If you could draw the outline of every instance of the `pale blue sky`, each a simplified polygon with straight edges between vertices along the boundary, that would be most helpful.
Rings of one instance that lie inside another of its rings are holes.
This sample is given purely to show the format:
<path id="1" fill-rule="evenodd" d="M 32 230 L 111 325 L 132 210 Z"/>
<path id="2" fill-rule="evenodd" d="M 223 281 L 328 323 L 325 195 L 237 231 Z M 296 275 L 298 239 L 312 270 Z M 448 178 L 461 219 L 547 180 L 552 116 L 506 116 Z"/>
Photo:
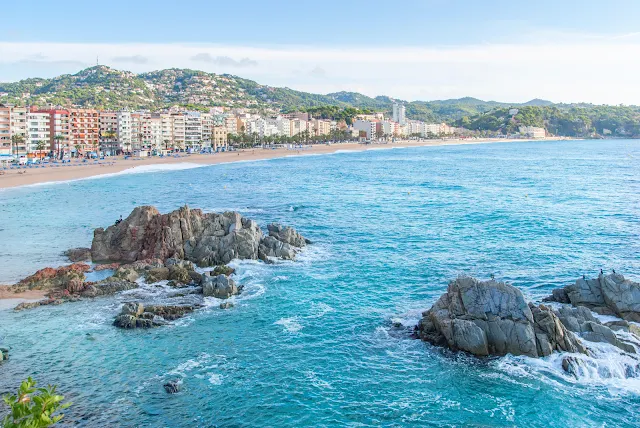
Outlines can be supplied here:
<path id="1" fill-rule="evenodd" d="M 300 1 L 168 1 L 114 0 L 102 2 L 67 0 L 62 3 L 48 0 L 3 3 L 3 30 L 0 34 L 0 81 L 75 72 L 94 63 L 97 55 L 104 64 L 137 72 L 170 67 L 187 67 L 248 77 L 262 83 L 324 93 L 339 90 L 356 90 L 371 95 L 383 94 L 409 99 L 428 99 L 470 96 L 519 102 L 536 97 L 565 101 L 619 102 L 640 104 L 640 91 L 621 89 L 635 82 L 635 77 L 621 67 L 637 69 L 640 50 L 640 0 L 510 0 L 435 0 L 383 2 L 354 0 L 312 2 Z M 615 81 L 602 88 L 597 79 Z"/>

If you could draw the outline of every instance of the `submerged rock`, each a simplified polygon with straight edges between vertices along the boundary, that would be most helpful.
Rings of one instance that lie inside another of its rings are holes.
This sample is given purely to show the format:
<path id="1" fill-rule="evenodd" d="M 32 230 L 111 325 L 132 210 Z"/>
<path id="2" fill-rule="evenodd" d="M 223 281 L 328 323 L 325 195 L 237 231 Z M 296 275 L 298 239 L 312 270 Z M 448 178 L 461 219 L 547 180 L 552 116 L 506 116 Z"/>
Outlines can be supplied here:
<path id="1" fill-rule="evenodd" d="M 73 248 L 68 250 L 63 254 L 72 262 L 91 261 L 91 248 L 78 247 L 80 248 Z"/>
<path id="2" fill-rule="evenodd" d="M 221 309 L 229 309 L 234 307 L 234 304 L 230 302 L 224 302 L 219 305 L 220 310 Z"/>
<path id="3" fill-rule="evenodd" d="M 613 273 L 608 275 L 600 274 L 597 278 L 589 279 L 580 278 L 573 284 L 560 289 L 553 290 L 553 294 L 544 300 L 570 304 L 576 307 L 584 306 L 600 314 L 607 315 L 614 315 L 629 321 L 640 322 L 640 284 L 626 279 L 620 274 Z"/>
<path id="4" fill-rule="evenodd" d="M 173 394 L 177 393 L 181 390 L 182 384 L 183 383 L 179 380 L 171 380 L 163 385 L 163 386 L 165 390 L 168 394 Z"/>
<path id="5" fill-rule="evenodd" d="M 421 339 L 437 345 L 446 346 L 453 350 L 462 350 L 478 356 L 496 355 L 500 356 L 508 354 L 538 357 L 549 355 L 554 351 L 587 352 L 579 341 L 572 333 L 566 329 L 552 310 L 542 305 L 535 306 L 526 302 L 520 290 L 510 285 L 492 280 L 483 282 L 469 277 L 461 277 L 449 283 L 447 292 L 441 296 L 431 309 L 425 312 L 417 327 L 418 333 Z"/>
<path id="6" fill-rule="evenodd" d="M 225 264 L 234 259 L 257 259 L 269 256 L 276 257 L 293 258 L 296 248 L 304 245 L 307 241 L 293 229 L 271 225 L 269 240 L 266 239 L 255 221 L 244 218 L 237 212 L 215 213 L 204 213 L 198 209 L 191 209 L 186 206 L 167 214 L 160 214 L 156 208 L 149 206 L 137 207 L 124 221 L 104 229 L 100 228 L 95 230 L 91 250 L 93 260 L 134 262 L 138 260 L 153 258 L 164 260 L 170 259 L 189 260 L 201 266 L 208 266 Z M 258 253 L 262 243 L 263 251 Z"/>
<path id="7" fill-rule="evenodd" d="M 6 348 L 0 348 L 0 361 L 8 360 L 9 356 L 9 350 Z"/>
<path id="8" fill-rule="evenodd" d="M 119 315 L 115 319 L 113 324 L 117 327 L 126 329 L 141 328 L 149 328 L 164 325 L 171 321 L 178 319 L 195 310 L 195 306 L 175 306 L 155 305 L 145 306 L 138 302 L 133 303 L 128 303 L 124 304 Z"/>

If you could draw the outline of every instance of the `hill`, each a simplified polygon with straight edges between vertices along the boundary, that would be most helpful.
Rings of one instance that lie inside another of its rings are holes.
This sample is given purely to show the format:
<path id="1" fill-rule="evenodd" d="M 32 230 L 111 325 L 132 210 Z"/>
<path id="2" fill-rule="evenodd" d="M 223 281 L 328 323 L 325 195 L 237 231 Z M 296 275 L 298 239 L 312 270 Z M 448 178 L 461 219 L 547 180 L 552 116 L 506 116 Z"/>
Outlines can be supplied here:
<path id="1" fill-rule="evenodd" d="M 524 124 L 544 127 L 552 134 L 578 136 L 602 133 L 604 129 L 611 130 L 613 135 L 637 135 L 640 123 L 638 107 L 615 107 L 586 104 L 555 104 L 549 101 L 536 99 L 520 104 L 481 100 L 470 97 L 457 99 L 409 102 L 385 96 L 370 97 L 356 92 L 338 92 L 323 95 L 264 85 L 237 76 L 186 69 L 169 69 L 137 74 L 104 66 L 93 66 L 72 75 L 63 75 L 49 79 L 32 78 L 12 83 L 0 83 L 0 102 L 21 105 L 53 105 L 117 109 L 154 110 L 177 106 L 185 106 L 191 109 L 206 109 L 216 106 L 247 108 L 260 113 L 273 113 L 299 110 L 312 112 L 317 116 L 350 121 L 357 113 L 376 111 L 390 115 L 394 101 L 405 103 L 407 118 L 432 122 L 445 122 L 484 132 L 511 132 Z M 509 109 L 515 107 L 521 109 L 515 117 L 509 116 Z"/>

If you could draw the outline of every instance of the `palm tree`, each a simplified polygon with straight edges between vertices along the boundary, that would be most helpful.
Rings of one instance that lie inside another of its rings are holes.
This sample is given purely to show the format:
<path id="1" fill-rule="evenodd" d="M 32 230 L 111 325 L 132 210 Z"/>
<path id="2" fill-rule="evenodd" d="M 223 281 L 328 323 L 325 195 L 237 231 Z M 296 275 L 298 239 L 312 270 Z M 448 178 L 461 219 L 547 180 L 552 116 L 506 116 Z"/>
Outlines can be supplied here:
<path id="1" fill-rule="evenodd" d="M 42 153 L 46 147 L 46 146 L 45 142 L 40 140 L 41 141 L 37 141 L 36 146 L 36 148 L 40 157 L 41 160 L 43 158 Z"/>
<path id="2" fill-rule="evenodd" d="M 58 134 L 54 136 L 54 143 L 56 154 L 56 158 L 60 158 L 61 156 L 61 142 L 65 140 L 64 136 L 60 134 Z"/>
<path id="3" fill-rule="evenodd" d="M 76 150 L 76 158 L 78 158 L 80 153 L 80 150 L 81 146 L 77 144 L 74 146 Z"/>
<path id="4" fill-rule="evenodd" d="M 17 148 L 16 149 L 16 154 L 19 158 L 19 146 L 25 142 L 25 140 L 24 136 L 20 135 L 12 135 L 11 138 L 12 146 L 11 150 L 11 154 L 15 153 L 14 152 L 13 147 Z"/>

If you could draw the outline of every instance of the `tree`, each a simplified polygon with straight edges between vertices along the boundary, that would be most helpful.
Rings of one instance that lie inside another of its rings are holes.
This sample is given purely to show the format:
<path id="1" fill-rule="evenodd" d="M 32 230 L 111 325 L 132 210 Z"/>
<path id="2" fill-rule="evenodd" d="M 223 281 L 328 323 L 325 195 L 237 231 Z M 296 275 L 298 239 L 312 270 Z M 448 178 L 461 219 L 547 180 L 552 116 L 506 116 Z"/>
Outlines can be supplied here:
<path id="1" fill-rule="evenodd" d="M 11 152 L 13 155 L 14 151 L 14 146 L 16 149 L 16 154 L 19 158 L 20 153 L 19 152 L 19 146 L 23 144 L 24 144 L 25 140 L 24 136 L 20 135 L 13 135 L 11 136 L 12 146 Z"/>
<path id="2" fill-rule="evenodd" d="M 61 150 L 62 152 L 61 146 L 61 142 L 65 140 L 65 138 L 63 135 L 59 134 L 54 136 L 54 141 L 56 149 L 56 157 L 59 158 L 61 157 Z"/>
<path id="3" fill-rule="evenodd" d="M 49 386 L 45 388 L 36 388 L 36 383 L 30 376 L 27 380 L 22 382 L 19 388 L 17 396 L 8 394 L 3 397 L 4 401 L 10 408 L 10 413 L 3 420 L 3 428 L 36 428 L 47 427 L 55 424 L 63 418 L 65 414 L 55 414 L 60 411 L 69 407 L 72 403 L 63 403 L 64 397 L 56 394 L 56 386 Z"/>
<path id="4" fill-rule="evenodd" d="M 38 151 L 41 158 L 42 158 L 42 152 L 45 150 L 46 146 L 45 142 L 43 141 L 37 141 L 36 146 L 37 151 Z"/>

